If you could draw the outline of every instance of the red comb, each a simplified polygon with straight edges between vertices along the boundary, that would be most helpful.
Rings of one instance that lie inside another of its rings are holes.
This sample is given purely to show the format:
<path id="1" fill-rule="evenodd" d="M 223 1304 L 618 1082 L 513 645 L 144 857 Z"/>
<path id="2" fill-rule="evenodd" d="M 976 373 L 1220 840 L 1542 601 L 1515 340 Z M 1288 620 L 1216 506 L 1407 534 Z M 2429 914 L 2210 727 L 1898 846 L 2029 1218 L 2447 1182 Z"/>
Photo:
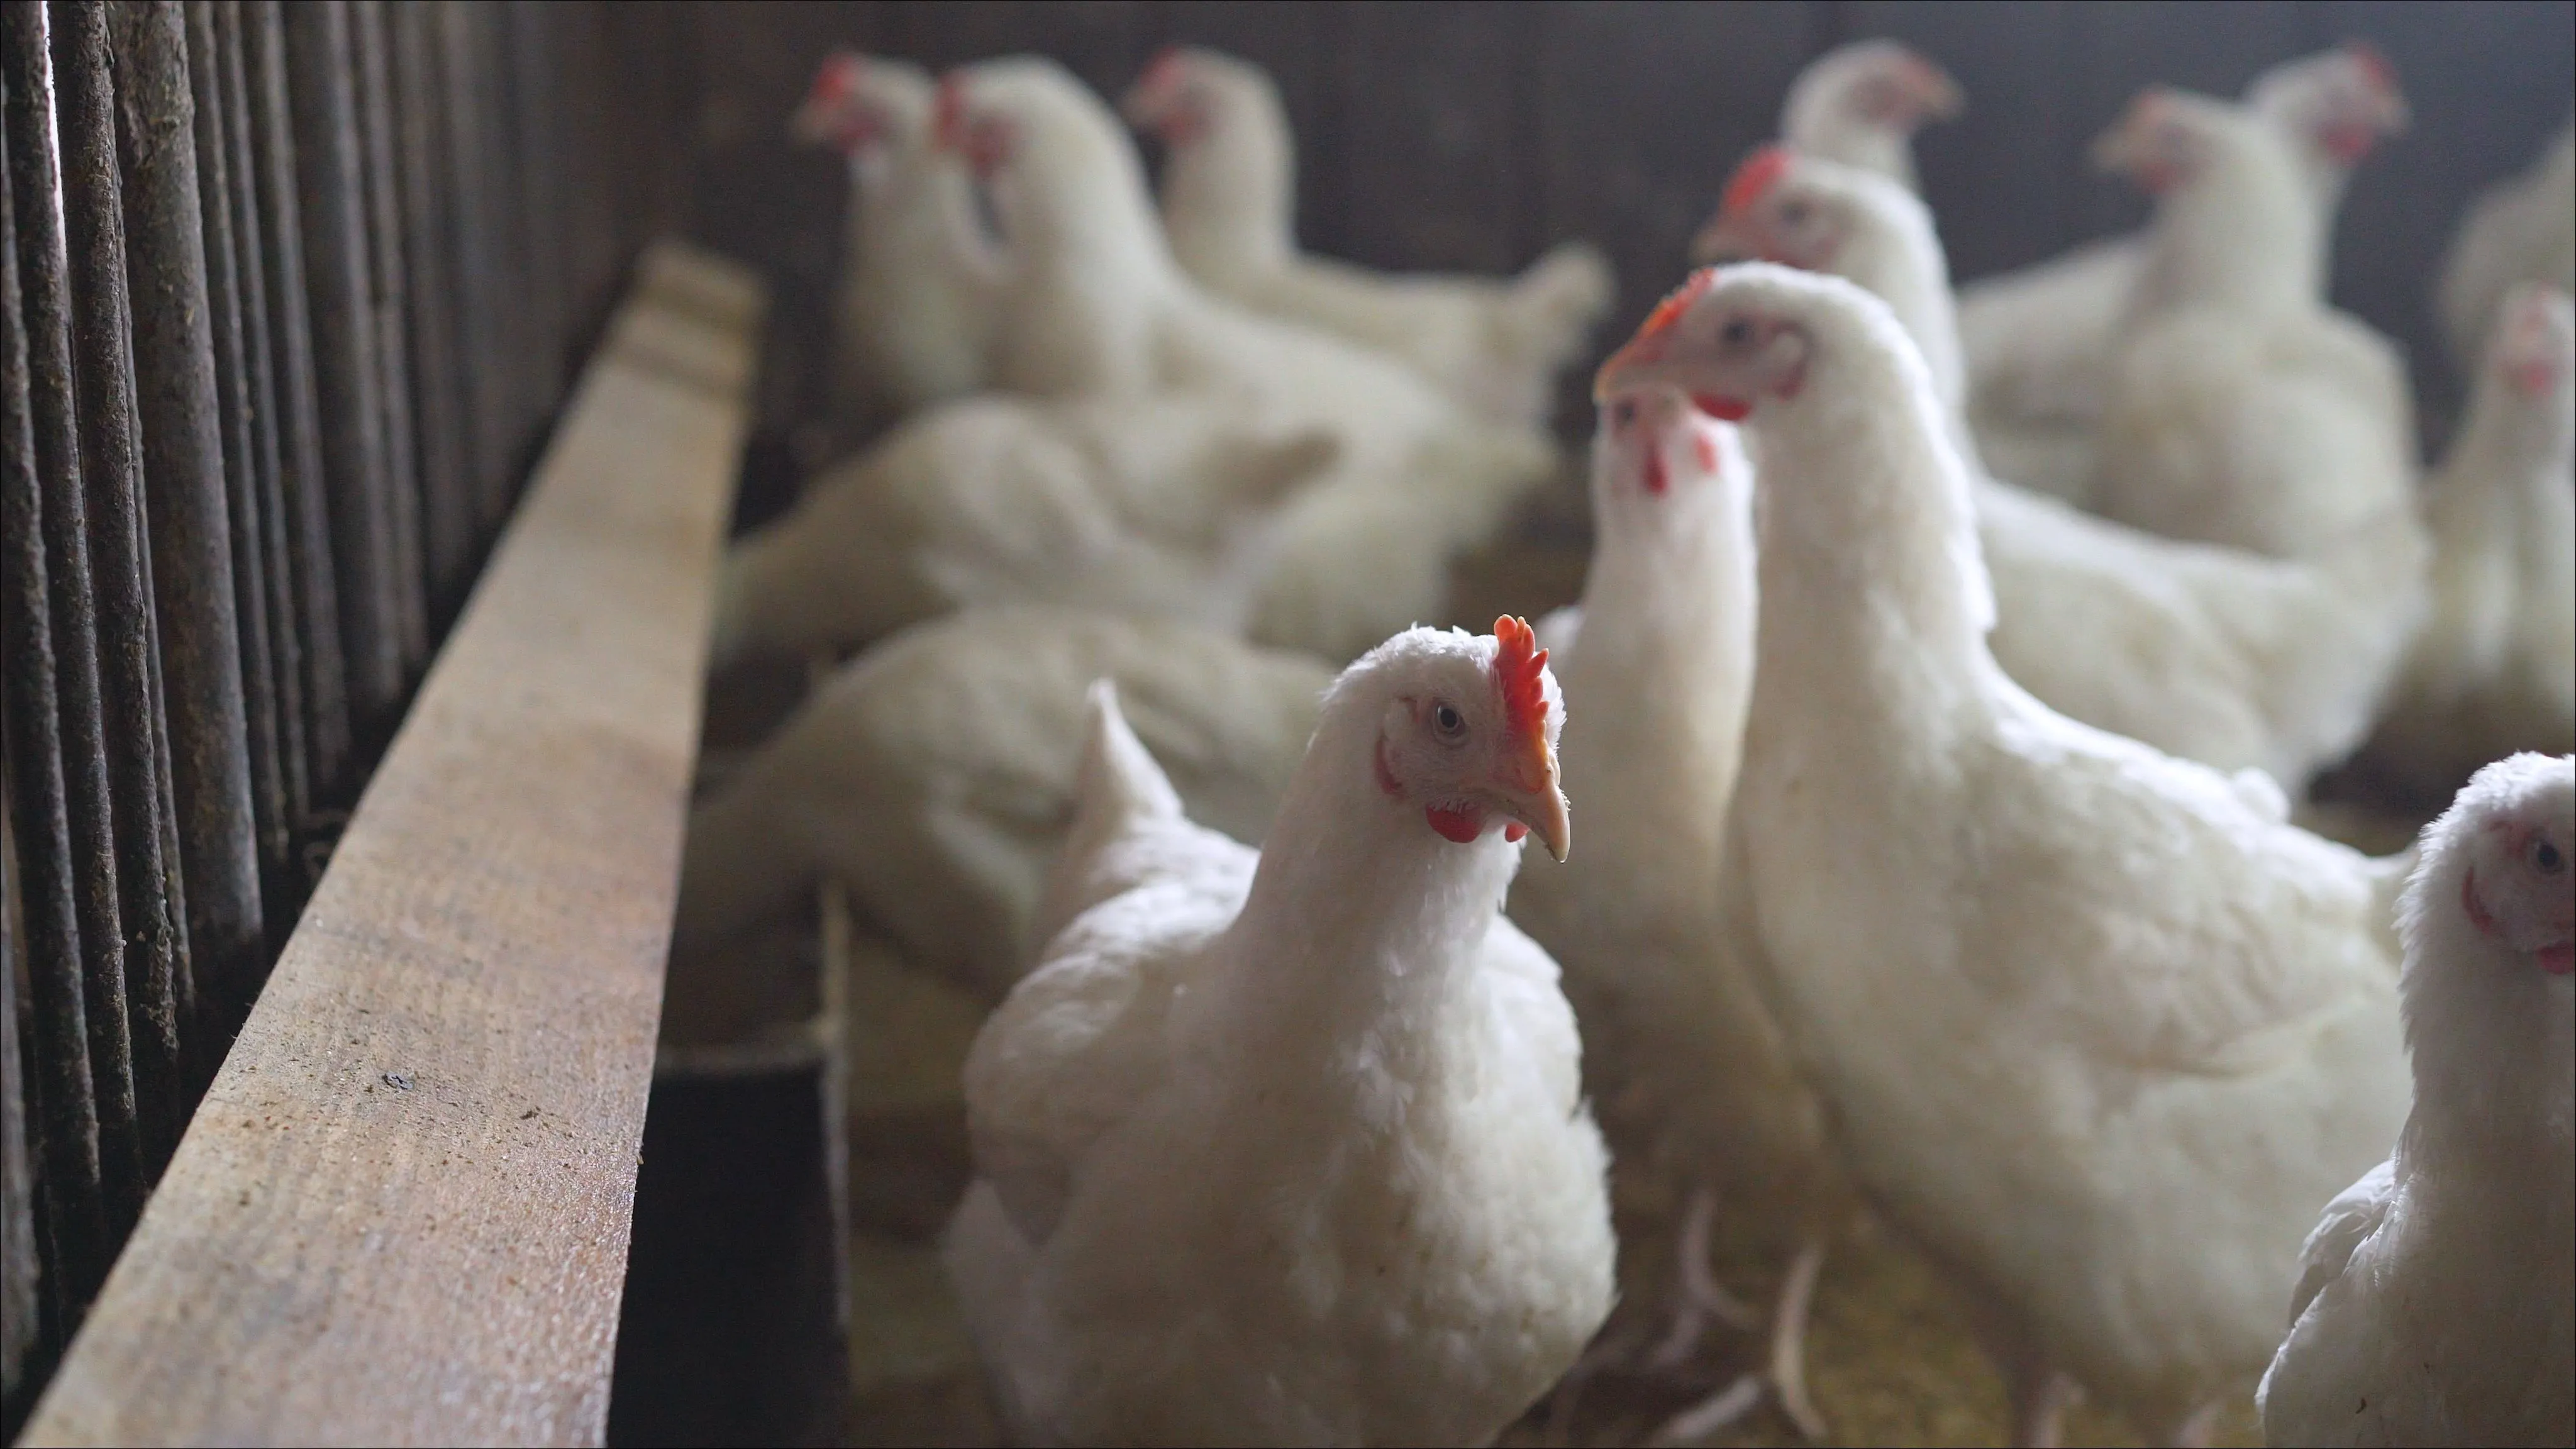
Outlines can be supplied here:
<path id="1" fill-rule="evenodd" d="M 1543 739 L 1547 711 L 1543 675 L 1549 652 L 1536 647 L 1536 634 L 1526 622 L 1509 614 L 1498 617 L 1492 631 L 1500 644 L 1494 668 L 1509 726 L 1516 734 Z"/>
<path id="2" fill-rule="evenodd" d="M 2358 66 L 2369 83 L 2382 92 L 2394 93 L 2401 89 L 2395 68 L 2382 51 L 2368 40 L 2356 38 L 2344 41 L 2341 48 Z"/>
<path id="3" fill-rule="evenodd" d="M 936 93 L 934 123 L 934 143 L 942 149 L 963 153 L 965 148 L 967 115 L 963 82 L 955 71 L 941 76 Z"/>
<path id="4" fill-rule="evenodd" d="M 1150 90 L 1160 89 L 1175 82 L 1182 62 L 1183 48 L 1176 43 L 1166 45 L 1157 52 L 1142 73 L 1138 82 L 1139 87 Z"/>
<path id="5" fill-rule="evenodd" d="M 857 86 L 864 58 L 855 52 L 839 51 L 829 56 L 821 63 L 809 93 L 810 101 L 826 105 L 838 102 Z"/>
<path id="6" fill-rule="evenodd" d="M 1721 209 L 1727 216 L 1740 214 L 1755 205 L 1786 176 L 1794 158 L 1790 150 L 1783 145 L 1771 144 L 1760 148 L 1741 163 L 1722 194 Z"/>
<path id="7" fill-rule="evenodd" d="M 1714 268 L 1703 268 L 1696 272 L 1681 286 L 1661 300 L 1641 325 L 1635 337 L 1641 339 L 1661 334 L 1671 329 L 1685 312 L 1713 283 Z"/>

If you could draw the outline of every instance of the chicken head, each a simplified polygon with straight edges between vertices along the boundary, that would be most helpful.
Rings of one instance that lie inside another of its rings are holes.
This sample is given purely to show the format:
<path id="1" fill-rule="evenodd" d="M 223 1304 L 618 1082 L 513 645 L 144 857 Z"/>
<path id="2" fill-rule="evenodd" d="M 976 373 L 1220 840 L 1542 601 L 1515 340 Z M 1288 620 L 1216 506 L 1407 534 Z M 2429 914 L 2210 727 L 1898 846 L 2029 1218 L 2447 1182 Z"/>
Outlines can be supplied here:
<path id="1" fill-rule="evenodd" d="M 991 181 L 1014 156 L 1018 139 L 1015 125 L 1007 118 L 975 105 L 963 78 L 952 71 L 940 79 L 935 109 L 934 142 L 939 148 L 960 156 L 979 181 Z"/>
<path id="2" fill-rule="evenodd" d="M 1631 340 L 1608 360 L 1596 377 L 1595 400 L 1606 400 L 1657 386 L 1681 389 L 1699 410 L 1725 422 L 1742 421 L 1763 397 L 1794 398 L 1803 386 L 1812 342 L 1803 323 L 1749 295 L 1728 295 L 1722 283 L 1769 269 L 1758 263 L 1739 267 L 1703 269 L 1656 307 Z"/>
<path id="3" fill-rule="evenodd" d="M 828 145 L 848 156 L 869 151 L 882 144 L 917 142 L 930 109 L 931 83 L 926 75 L 911 65 L 843 49 L 827 57 L 819 66 L 809 91 L 791 120 L 791 133 L 802 143 Z"/>
<path id="4" fill-rule="evenodd" d="M 2447 849 L 2462 856 L 2458 906 L 2477 934 L 2524 957 L 2545 974 L 2566 979 L 2576 968 L 2576 877 L 2571 877 L 2571 856 L 2576 856 L 2576 759 L 2523 755 L 2485 767 L 2462 793 L 2458 806 L 2434 828 L 2452 835 Z"/>
<path id="5" fill-rule="evenodd" d="M 1728 470 L 1748 466 L 1727 427 L 1699 410 L 1682 393 L 1665 387 L 1617 397 L 1603 404 L 1598 445 L 1607 450 L 1608 507 L 1624 508 L 1643 500 L 1649 505 L 1684 490 L 1715 483 Z"/>
<path id="6" fill-rule="evenodd" d="M 1556 747 L 1563 712 L 1560 695 L 1529 625 L 1509 615 L 1496 619 L 1491 654 L 1480 649 L 1421 654 L 1398 677 L 1385 703 L 1373 759 L 1375 783 L 1383 796 L 1422 811 L 1427 826 L 1447 840 L 1463 844 L 1479 840 L 1498 818 L 1508 839 L 1517 841 L 1533 830 L 1554 859 L 1564 861 L 1571 836 L 1567 805 L 1559 786 Z"/>
<path id="7" fill-rule="evenodd" d="M 1834 121 L 1846 126 L 1877 128 L 1908 135 L 1927 123 L 1954 118 L 1963 108 L 1963 96 L 1956 82 L 1938 65 L 1900 43 L 1884 38 L 1846 45 L 1803 71 L 1785 107 L 1791 129 L 1803 129 L 1802 123 Z"/>
<path id="8" fill-rule="evenodd" d="M 1191 144 L 1207 132 L 1214 114 L 1204 72 L 1211 58 L 1206 51 L 1176 45 L 1163 48 L 1118 103 L 1121 114 L 1130 124 L 1174 146 Z"/>
<path id="9" fill-rule="evenodd" d="M 1809 270 L 1827 270 L 1852 228 L 1848 199 L 1817 183 L 1811 170 L 1802 172 L 1792 151 L 1774 144 L 1757 150 L 1740 165 L 1724 192 L 1720 210 L 1692 239 L 1692 257 L 1701 264 L 1764 260 Z"/>
<path id="10" fill-rule="evenodd" d="M 2510 291 L 2500 309 L 2490 348 L 2491 366 L 2516 395 L 2533 400 L 2545 399 L 2560 389 L 2576 368 L 2576 309 L 2567 293 L 2547 283 L 2524 282 Z"/>
<path id="11" fill-rule="evenodd" d="M 2162 195 L 2189 180 L 2208 165 L 2213 152 L 2212 128 L 2224 123 L 2225 103 L 2160 86 L 2141 91 L 2116 123 L 2093 144 L 2092 158 L 2102 172 L 2126 177 L 2149 195 Z"/>
<path id="12" fill-rule="evenodd" d="M 2333 162 L 2348 167 L 2361 161 L 2385 139 L 2403 133 L 2412 117 L 2392 63 L 2370 42 L 2354 39 L 2323 53 L 2276 67 L 2259 78 L 2246 95 L 2247 104 L 2284 125 Z"/>

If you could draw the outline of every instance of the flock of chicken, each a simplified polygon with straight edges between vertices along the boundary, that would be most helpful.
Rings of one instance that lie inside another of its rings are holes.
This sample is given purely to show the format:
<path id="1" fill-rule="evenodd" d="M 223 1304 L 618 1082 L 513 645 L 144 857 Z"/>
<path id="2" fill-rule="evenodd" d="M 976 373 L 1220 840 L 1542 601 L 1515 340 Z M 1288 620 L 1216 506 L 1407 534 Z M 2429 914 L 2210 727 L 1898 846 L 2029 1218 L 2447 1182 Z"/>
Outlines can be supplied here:
<path id="1" fill-rule="evenodd" d="M 1694 244 L 1704 262 L 1599 372 L 1591 474 L 1595 545 L 1580 607 L 1479 635 L 1441 628 L 1451 573 L 1556 466 L 1544 414 L 1612 293 L 1599 255 L 1569 245 L 1510 281 L 1376 275 L 1296 250 L 1290 127 L 1267 76 L 1206 50 L 1168 52 L 1122 102 L 1168 148 L 1159 211 L 1119 115 L 1053 62 L 1009 57 L 948 74 L 847 54 L 826 62 L 796 124 L 847 153 L 853 178 L 839 399 L 892 429 L 727 560 L 718 660 L 865 648 L 697 812 L 684 871 L 678 950 L 715 949 L 832 874 L 901 951 L 998 997 L 964 1075 L 976 1177 L 945 1238 L 949 1271 L 1009 1427 L 1029 1442 L 1486 1442 L 1571 1372 L 1673 1369 L 1712 1322 L 1768 1332 L 1766 1366 L 1667 1428 L 1699 1436 L 1768 1399 L 1820 1436 L 1799 1347 L 1828 1244 L 1862 1206 L 1923 1251 L 1972 1306 L 2027 1443 L 2047 1443 L 2072 1385 L 2186 1442 L 2253 1379 L 2273 1443 L 2568 1443 L 2576 1439 L 2571 1126 L 2576 820 L 2576 372 L 2570 136 L 2469 218 L 2439 292 L 2474 398 L 2449 455 L 2420 482 L 2409 390 L 2393 349 L 2323 299 L 2327 239 L 2345 176 L 2407 113 L 2385 61 L 2355 45 L 2269 71 L 2239 103 L 2152 88 L 2099 141 L 2096 158 L 2157 198 L 2147 231 L 1955 292 L 1909 158 L 1912 132 L 1961 103 L 1950 78 L 1902 46 L 1867 41 L 1815 63 Z M 1614 1333 L 1608 1154 L 1590 1099 L 1650 1102 L 1642 1152 L 1694 1187 L 1661 1342 Z M 2314 775 L 2358 752 L 2385 779 L 2458 798 L 2403 856 L 2372 859 L 2292 823 Z M 1792 1264 L 1767 1316 L 1716 1283 L 1706 1242 L 1719 1220 L 1751 1226 Z"/>

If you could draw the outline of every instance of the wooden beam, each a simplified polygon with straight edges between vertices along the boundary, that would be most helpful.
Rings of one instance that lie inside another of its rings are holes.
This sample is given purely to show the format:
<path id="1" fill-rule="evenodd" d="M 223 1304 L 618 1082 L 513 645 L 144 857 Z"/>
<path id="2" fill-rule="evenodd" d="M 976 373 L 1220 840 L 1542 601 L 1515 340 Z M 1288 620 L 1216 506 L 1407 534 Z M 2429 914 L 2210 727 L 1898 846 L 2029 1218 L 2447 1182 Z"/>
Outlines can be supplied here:
<path id="1" fill-rule="evenodd" d="M 22 1441 L 28 1445 L 182 1443 L 584 1444 L 601 1441 L 700 700 L 711 589 L 744 432 L 759 291 L 723 264 L 663 249 L 567 409 L 524 503 L 360 804 L 290 943 Z"/>

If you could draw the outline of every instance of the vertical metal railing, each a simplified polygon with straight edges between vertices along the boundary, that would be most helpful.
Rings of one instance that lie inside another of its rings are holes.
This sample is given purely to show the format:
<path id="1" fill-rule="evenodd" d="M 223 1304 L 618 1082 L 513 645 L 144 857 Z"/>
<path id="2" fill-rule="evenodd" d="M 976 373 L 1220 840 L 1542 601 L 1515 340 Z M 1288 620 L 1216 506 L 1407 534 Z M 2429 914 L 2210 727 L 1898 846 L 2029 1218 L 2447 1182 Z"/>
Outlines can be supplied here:
<path id="1" fill-rule="evenodd" d="M 336 831 L 470 586 L 617 281 L 673 189 L 643 179 L 684 153 L 666 88 L 634 73 L 666 22 L 603 3 L 216 0 L 111 4 L 9 0 L 0 24 L 0 797 L 0 1432 L 16 1424 L 82 1317 L 309 892 Z"/>

